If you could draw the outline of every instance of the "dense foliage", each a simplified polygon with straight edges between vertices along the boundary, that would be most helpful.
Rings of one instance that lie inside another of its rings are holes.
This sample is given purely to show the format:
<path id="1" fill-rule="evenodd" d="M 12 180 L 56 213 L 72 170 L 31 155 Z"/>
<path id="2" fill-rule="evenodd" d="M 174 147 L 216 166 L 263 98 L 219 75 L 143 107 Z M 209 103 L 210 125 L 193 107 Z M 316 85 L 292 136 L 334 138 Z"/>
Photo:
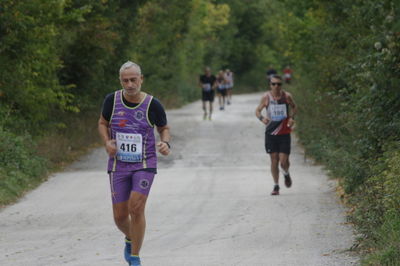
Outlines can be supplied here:
<path id="1" fill-rule="evenodd" d="M 400 249 L 399 245 L 400 225 L 399 215 L 400 205 L 399 183 L 400 103 L 400 26 L 399 18 L 400 10 L 400 1 L 352 1 L 348 0 L 334 1 L 311 1 L 298 5 L 296 1 L 286 0 L 282 5 L 281 11 L 278 16 L 287 18 L 277 23 L 282 42 L 280 46 L 295 64 L 298 81 L 293 91 L 300 107 L 301 113 L 298 118 L 298 133 L 309 154 L 325 164 L 334 176 L 340 177 L 346 192 L 351 194 L 350 203 L 355 205 L 352 217 L 362 233 L 362 246 L 374 251 L 363 263 L 375 265 L 396 265 L 400 259 Z"/>
<path id="2" fill-rule="evenodd" d="M 215 71 L 229 67 L 236 75 L 236 82 L 243 91 L 265 88 L 265 70 L 271 65 L 279 71 L 288 64 L 295 70 L 295 83 L 288 88 L 294 95 L 301 111 L 297 118 L 297 132 L 308 153 L 325 164 L 333 175 L 340 178 L 354 208 L 353 219 L 359 226 L 366 249 L 374 250 L 364 263 L 390 265 L 399 260 L 400 216 L 399 170 L 400 116 L 400 0 L 341 0 L 337 1 L 317 0 L 304 1 L 286 0 L 281 1 L 265 0 L 137 0 L 70 0 L 26 1 L 2 0 L 0 7 L 0 201 L 5 203 L 42 178 L 50 162 L 60 162 L 70 153 L 95 142 L 96 120 L 102 100 L 106 94 L 118 88 L 118 68 L 125 61 L 132 60 L 141 64 L 145 78 L 144 89 L 159 98 L 168 106 L 177 106 L 198 98 L 197 78 L 206 64 Z"/>
<path id="3" fill-rule="evenodd" d="M 131 18 L 136 12 L 141 1 L 50 0 L 46 1 L 37 0 L 25 1 L 2 0 L 0 6 L 0 137 L 9 140 L 0 142 L 0 179 L 2 183 L 0 195 L 11 195 L 11 197 L 1 197 L 0 204 L 7 202 L 19 195 L 31 184 L 35 184 L 46 172 L 50 165 L 43 162 L 58 162 L 68 157 L 76 142 L 87 146 L 97 140 L 89 136 L 95 133 L 93 129 L 82 125 L 91 116 L 90 122 L 94 125 L 93 108 L 98 113 L 99 104 L 106 93 L 118 86 L 117 74 L 119 65 L 126 60 L 127 54 L 131 47 L 128 33 L 136 26 Z M 30 168 L 22 165 L 30 163 L 38 166 Z M 75 139 L 71 139 L 77 132 L 81 134 Z M 35 147 L 32 142 L 40 144 Z M 15 184 L 14 187 L 6 184 Z"/>
<path id="4" fill-rule="evenodd" d="M 225 4 L 214 4 L 210 1 L 200 0 L 185 1 L 173 0 L 161 0 L 157 1 L 149 1 L 140 8 L 136 22 L 137 28 L 132 39 L 133 47 L 131 57 L 134 61 L 141 62 L 147 80 L 145 86 L 149 91 L 162 98 L 169 104 L 178 105 L 198 97 L 197 80 L 197 75 L 202 72 L 203 64 L 212 64 L 207 57 L 207 53 L 211 51 L 212 47 L 217 46 L 219 41 L 218 35 L 228 22 L 230 11 L 229 6 Z M 214 58 L 215 63 L 221 58 Z"/>

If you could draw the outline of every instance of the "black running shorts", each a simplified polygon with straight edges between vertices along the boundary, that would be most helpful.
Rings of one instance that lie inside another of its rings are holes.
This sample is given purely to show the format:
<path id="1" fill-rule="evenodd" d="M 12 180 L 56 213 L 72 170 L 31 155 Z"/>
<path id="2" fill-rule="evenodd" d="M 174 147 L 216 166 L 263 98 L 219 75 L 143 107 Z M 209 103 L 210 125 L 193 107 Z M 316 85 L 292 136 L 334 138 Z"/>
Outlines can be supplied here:
<path id="1" fill-rule="evenodd" d="M 275 135 L 265 134 L 265 148 L 267 153 L 281 153 L 290 154 L 291 148 L 291 138 L 290 134 L 280 135 Z"/>
<path id="2" fill-rule="evenodd" d="M 218 87 L 217 91 L 220 95 L 225 96 L 227 95 L 227 89 L 223 88 L 225 89 L 219 89 Z"/>
<path id="3" fill-rule="evenodd" d="M 202 101 L 208 101 L 213 102 L 214 100 L 214 90 L 210 90 L 212 91 L 202 91 Z"/>

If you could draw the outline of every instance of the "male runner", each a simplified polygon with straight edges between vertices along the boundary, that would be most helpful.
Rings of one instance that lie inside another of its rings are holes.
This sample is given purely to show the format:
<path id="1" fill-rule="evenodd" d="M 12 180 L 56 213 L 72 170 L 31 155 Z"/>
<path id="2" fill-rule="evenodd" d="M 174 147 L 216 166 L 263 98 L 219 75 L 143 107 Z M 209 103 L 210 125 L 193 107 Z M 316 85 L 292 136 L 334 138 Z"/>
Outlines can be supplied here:
<path id="1" fill-rule="evenodd" d="M 156 172 L 157 164 L 156 146 L 161 155 L 169 155 L 169 143 L 170 135 L 165 112 L 160 102 L 152 96 L 141 91 L 141 86 L 143 82 L 140 66 L 132 62 L 128 61 L 120 67 L 120 81 L 122 89 L 107 95 L 104 102 L 98 125 L 99 132 L 109 156 L 108 169 L 110 180 L 114 220 L 118 228 L 125 236 L 125 260 L 132 266 L 141 266 L 139 252 L 142 245 L 145 231 L 145 204 Z M 161 140 L 156 144 L 154 129 L 155 124 Z"/>
<path id="2" fill-rule="evenodd" d="M 202 91 L 202 106 L 204 113 L 203 120 L 207 119 L 211 120 L 212 113 L 213 109 L 213 103 L 214 99 L 216 82 L 216 78 L 215 76 L 211 74 L 211 69 L 207 66 L 204 71 L 205 71 L 204 75 L 200 75 L 199 82 L 199 86 L 201 87 Z M 207 116 L 206 102 L 208 101 L 209 103 L 209 115 Z"/>
<path id="3" fill-rule="evenodd" d="M 266 76 L 268 83 L 270 79 L 273 75 L 277 75 L 277 71 L 274 69 L 272 65 L 270 65 L 266 72 Z"/>
<path id="4" fill-rule="evenodd" d="M 292 181 L 289 172 L 289 157 L 291 146 L 291 138 L 290 134 L 294 124 L 294 116 L 297 112 L 297 108 L 290 93 L 282 90 L 282 78 L 277 75 L 272 75 L 269 82 L 270 86 L 270 90 L 264 94 L 255 112 L 257 118 L 266 125 L 265 138 L 265 146 L 266 152 L 270 154 L 271 164 L 271 171 L 275 185 L 271 195 L 279 195 L 279 164 L 280 164 L 285 180 L 286 187 L 291 187 Z M 261 113 L 265 107 L 268 115 L 264 118 Z"/>

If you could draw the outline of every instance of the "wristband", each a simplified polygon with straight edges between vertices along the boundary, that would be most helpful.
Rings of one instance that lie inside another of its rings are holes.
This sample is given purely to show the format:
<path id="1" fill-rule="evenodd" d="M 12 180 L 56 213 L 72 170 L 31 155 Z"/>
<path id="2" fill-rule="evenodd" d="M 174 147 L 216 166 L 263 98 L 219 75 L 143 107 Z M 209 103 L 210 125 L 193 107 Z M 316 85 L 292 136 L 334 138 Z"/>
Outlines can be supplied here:
<path id="1" fill-rule="evenodd" d="M 171 147 L 169 143 L 170 142 L 165 141 L 161 141 L 166 144 L 167 144 L 167 145 L 170 150 Z"/>
<path id="2" fill-rule="evenodd" d="M 261 122 L 264 118 L 261 114 L 259 118 L 258 116 L 258 118 Z"/>

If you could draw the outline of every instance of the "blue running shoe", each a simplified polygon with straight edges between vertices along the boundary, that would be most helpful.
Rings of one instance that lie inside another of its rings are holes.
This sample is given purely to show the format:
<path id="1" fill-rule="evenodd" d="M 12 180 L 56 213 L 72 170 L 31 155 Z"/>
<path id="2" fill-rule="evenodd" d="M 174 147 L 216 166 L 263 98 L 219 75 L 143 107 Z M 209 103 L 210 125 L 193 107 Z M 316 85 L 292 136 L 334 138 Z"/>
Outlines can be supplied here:
<path id="1" fill-rule="evenodd" d="M 141 266 L 141 262 L 139 256 L 130 256 L 130 266 Z"/>
<path id="2" fill-rule="evenodd" d="M 124 256 L 127 263 L 130 263 L 131 249 L 131 240 L 130 240 L 127 238 L 125 238 L 125 241 Z"/>

